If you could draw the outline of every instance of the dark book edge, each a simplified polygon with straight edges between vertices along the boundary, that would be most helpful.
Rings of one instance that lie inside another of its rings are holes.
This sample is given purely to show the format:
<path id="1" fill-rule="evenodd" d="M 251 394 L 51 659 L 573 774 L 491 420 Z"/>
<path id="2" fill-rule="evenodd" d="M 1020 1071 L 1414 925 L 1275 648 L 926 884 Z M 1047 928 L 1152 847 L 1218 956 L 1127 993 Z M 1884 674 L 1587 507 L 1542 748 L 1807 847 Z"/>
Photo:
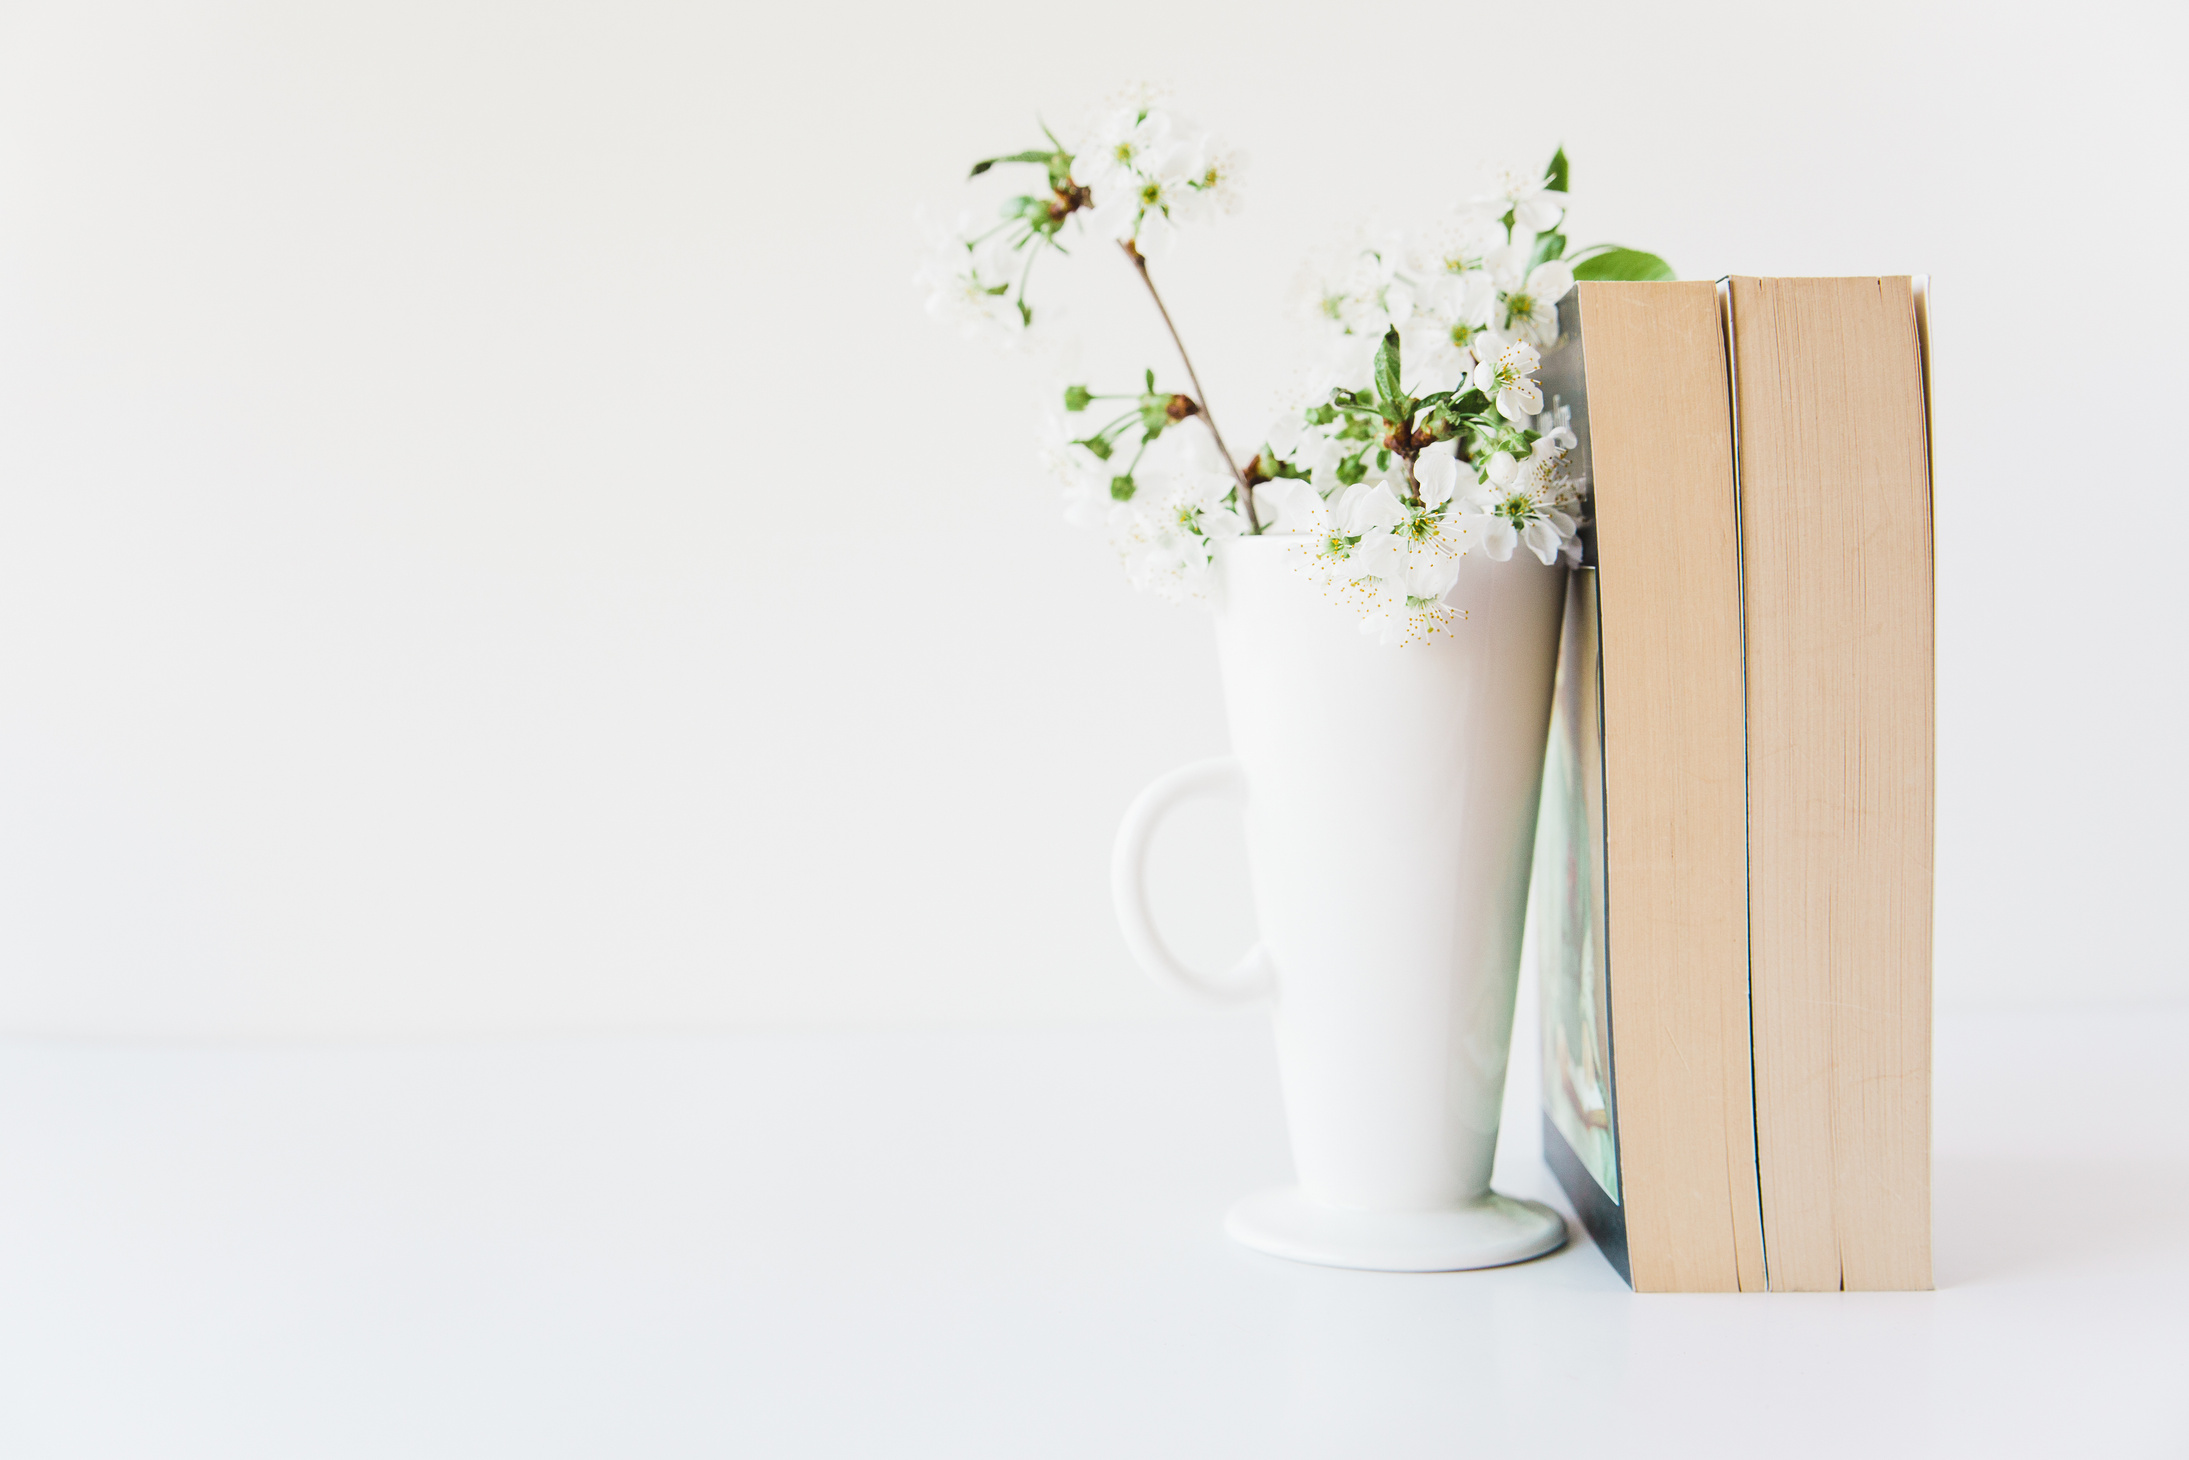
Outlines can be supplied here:
<path id="1" fill-rule="evenodd" d="M 1612 1201 L 1580 1162 L 1547 1112 L 1542 1117 L 1544 1158 L 1597 1247 L 1611 1267 L 1631 1289 L 1632 1281 L 1623 1208 Z"/>
<path id="2" fill-rule="evenodd" d="M 1739 378 L 1731 275 L 1716 280 L 1720 331 L 1724 350 L 1731 429 L 1736 555 L 1736 579 L 1741 629 L 1743 837 L 1744 896 L 1743 935 L 1753 928 L 1753 839 L 1748 804 L 1753 778 L 1749 726 L 1748 623 L 1745 540 L 1743 536 Z M 1756 1094 L 1756 1049 L 1753 947 L 1750 941 L 1745 986 L 1748 1014 L 1750 1155 L 1756 1174 L 1756 1214 L 1763 1270 L 1763 1291 L 1770 1290 L 1770 1236 L 1763 1220 L 1762 1183 L 1763 1166 Z"/>
<path id="3" fill-rule="evenodd" d="M 1623 1207 L 1600 1186 L 1556 1126 L 1546 1102 L 1540 1104 L 1544 1158 L 1601 1253 L 1629 1288 L 1633 1286 Z M 1572 466 L 1593 482 L 1593 443 L 1587 391 L 1586 332 L 1578 288 L 1560 303 L 1560 323 L 1564 346 L 1552 354 L 1541 374 L 1547 397 L 1561 399 L 1569 408 L 1577 445 L 1569 455 Z M 1617 1116 L 1617 1025 L 1615 979 L 1609 960 L 1610 892 L 1601 843 L 1592 848 L 1604 913 L 1598 928 L 1605 983 L 1606 1101 L 1612 1116 L 1613 1162 L 1620 1162 L 1622 1144 Z M 1594 759 L 1595 786 L 1604 787 L 1602 702 L 1601 603 L 1586 593 L 1581 601 L 1594 608 L 1592 663 L 1579 664 L 1575 645 L 1560 642 L 1561 675 L 1572 668 L 1594 679 L 1595 723 L 1583 727 L 1583 754 Z M 1569 594 L 1583 590 L 1582 575 L 1597 571 L 1599 545 L 1592 512 L 1582 518 L 1583 563 L 1574 572 Z M 1562 708 L 1554 709 L 1552 734 L 1556 734 Z M 1603 830 L 1600 806 L 1595 829 L 1600 840 Z"/>

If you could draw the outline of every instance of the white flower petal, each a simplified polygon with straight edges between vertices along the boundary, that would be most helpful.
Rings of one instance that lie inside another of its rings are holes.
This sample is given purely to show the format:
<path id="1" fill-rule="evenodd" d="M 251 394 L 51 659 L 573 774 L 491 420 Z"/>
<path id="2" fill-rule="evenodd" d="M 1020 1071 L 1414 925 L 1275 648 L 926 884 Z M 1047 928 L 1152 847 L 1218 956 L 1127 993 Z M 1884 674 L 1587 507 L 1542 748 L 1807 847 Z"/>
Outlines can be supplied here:
<path id="1" fill-rule="evenodd" d="M 1415 463 L 1415 474 L 1422 502 L 1431 507 L 1440 505 L 1449 499 L 1461 480 L 1461 469 L 1456 457 L 1457 441 L 1434 444 L 1421 452 Z"/>
<path id="2" fill-rule="evenodd" d="M 1379 482 L 1370 489 L 1351 499 L 1353 504 L 1350 519 L 1344 524 L 1351 535 L 1387 533 L 1406 521 L 1407 513 L 1388 482 Z"/>
<path id="3" fill-rule="evenodd" d="M 1547 566 L 1555 562 L 1561 545 L 1561 535 L 1546 521 L 1538 519 L 1529 522 L 1522 536 L 1530 551 Z"/>
<path id="4" fill-rule="evenodd" d="M 1484 519 L 1485 525 L 1482 530 L 1483 547 L 1487 556 L 1496 561 L 1506 561 L 1510 559 L 1519 539 L 1509 520 L 1499 516 L 1492 516 Z"/>
<path id="5" fill-rule="evenodd" d="M 1571 266 L 1563 260 L 1548 260 L 1531 270 L 1524 289 L 1530 296 L 1554 306 L 1573 288 L 1575 282 Z"/>
<path id="6" fill-rule="evenodd" d="M 1401 539 L 1387 531 L 1366 533 L 1354 549 L 1348 564 L 1360 575 L 1387 578 L 1404 571 L 1406 564 L 1405 546 Z"/>

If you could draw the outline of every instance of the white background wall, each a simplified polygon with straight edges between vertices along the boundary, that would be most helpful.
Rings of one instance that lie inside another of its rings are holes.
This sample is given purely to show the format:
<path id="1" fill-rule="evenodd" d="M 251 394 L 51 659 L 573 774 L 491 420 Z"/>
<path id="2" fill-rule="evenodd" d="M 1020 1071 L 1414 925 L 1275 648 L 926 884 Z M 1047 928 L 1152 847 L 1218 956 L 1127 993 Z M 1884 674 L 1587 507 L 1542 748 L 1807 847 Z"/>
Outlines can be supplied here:
<path id="1" fill-rule="evenodd" d="M 0 1031 L 341 1034 L 1181 1015 L 1133 973 L 1109 924 L 1103 873 L 1114 818 L 1147 777 L 1225 743 L 1208 631 L 1198 616 L 1131 595 L 1099 544 L 1066 531 L 1035 460 L 1025 370 L 931 326 L 909 284 L 916 203 L 993 205 L 962 169 L 1144 75 L 1255 156 L 1246 214 L 1188 240 L 1163 274 L 1219 411 L 1249 433 L 1287 373 L 1286 286 L 1304 250 L 1364 211 L 1427 217 L 1498 161 L 1574 156 L 1574 235 L 1654 247 L 1684 274 L 1919 272 L 1935 275 L 1940 671 L 1938 998 L 1942 1007 L 2179 997 L 2182 448 L 2182 23 L 2172 6 L 1626 5 L 891 5 L 18 3 L 0 4 Z M 1236 838 L 1213 812 L 1167 844 L 1182 944 L 1213 954 L 1248 926 Z M 1098 253 L 1055 275 L 1100 364 L 1170 363 L 1120 264 Z"/>

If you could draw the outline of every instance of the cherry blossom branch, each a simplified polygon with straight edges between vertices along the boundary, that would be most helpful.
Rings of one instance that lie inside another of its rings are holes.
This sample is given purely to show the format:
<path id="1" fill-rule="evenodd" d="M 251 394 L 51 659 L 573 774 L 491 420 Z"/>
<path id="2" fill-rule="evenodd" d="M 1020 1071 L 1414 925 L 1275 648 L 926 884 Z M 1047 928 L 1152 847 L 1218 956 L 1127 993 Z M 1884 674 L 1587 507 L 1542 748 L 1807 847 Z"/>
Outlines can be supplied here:
<path id="1" fill-rule="evenodd" d="M 1233 458 L 1214 419 L 1207 394 L 1201 385 L 1182 340 L 1153 282 L 1145 259 L 1131 240 L 1123 240 L 1120 244 L 1148 291 L 1179 353 L 1200 408 L 1199 413 L 1208 426 L 1218 449 L 1235 480 L 1250 532 L 1258 534 L 1261 530 L 1253 501 L 1252 489 L 1244 471 Z"/>

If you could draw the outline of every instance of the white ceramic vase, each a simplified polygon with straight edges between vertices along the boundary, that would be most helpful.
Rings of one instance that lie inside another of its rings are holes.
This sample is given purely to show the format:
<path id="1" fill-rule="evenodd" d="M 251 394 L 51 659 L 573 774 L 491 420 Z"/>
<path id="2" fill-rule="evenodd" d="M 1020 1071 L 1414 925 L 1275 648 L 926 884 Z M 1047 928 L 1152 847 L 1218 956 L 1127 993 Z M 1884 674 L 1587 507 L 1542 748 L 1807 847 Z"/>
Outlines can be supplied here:
<path id="1" fill-rule="evenodd" d="M 1468 616 L 1426 644 L 1381 646 L 1312 578 L 1300 539 L 1266 536 L 1218 543 L 1215 620 L 1233 755 L 1184 767 L 1148 786 L 1127 813 L 1114 851 L 1113 889 L 1122 931 L 1137 960 L 1160 982 L 1215 1001 L 1270 1001 L 1298 1185 L 1248 1196 L 1231 1209 L 1226 1228 L 1241 1243 L 1278 1255 L 1337 1266 L 1399 1271 L 1454 1270 L 1520 1261 L 1561 1245 L 1565 1225 L 1551 1209 L 1490 1191 L 1566 575 L 1522 552 L 1503 564 L 1470 554 L 1447 601 Z M 1228 797 L 1242 804 L 1260 941 L 1226 977 L 1195 973 L 1170 954 L 1147 914 L 1145 851 L 1167 810 L 1197 794 Z"/>

